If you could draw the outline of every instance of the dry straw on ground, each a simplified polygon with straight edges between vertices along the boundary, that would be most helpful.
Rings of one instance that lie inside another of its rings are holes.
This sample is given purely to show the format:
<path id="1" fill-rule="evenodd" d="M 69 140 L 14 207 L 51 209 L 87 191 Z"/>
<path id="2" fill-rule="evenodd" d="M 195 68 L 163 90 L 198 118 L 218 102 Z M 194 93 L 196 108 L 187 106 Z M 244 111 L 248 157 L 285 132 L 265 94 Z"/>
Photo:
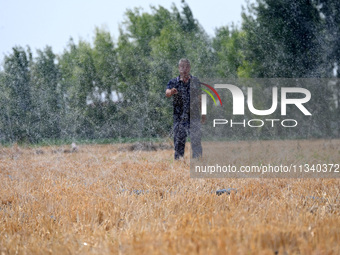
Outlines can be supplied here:
<path id="1" fill-rule="evenodd" d="M 121 145 L 92 145 L 78 147 L 76 151 L 66 152 L 70 148 L 42 147 L 37 149 L 20 147 L 0 148 L 0 254 L 182 254 L 340 254 L 340 179 L 189 179 L 189 157 L 182 161 L 174 163 L 172 150 L 141 151 L 121 150 Z M 340 163 L 340 141 L 319 141 L 325 155 L 335 155 Z M 223 188 L 236 188 L 239 192 L 226 195 L 216 196 L 215 191 Z M 239 142 L 238 147 L 249 146 L 247 142 Z M 296 142 L 292 141 L 292 146 L 296 147 Z"/>

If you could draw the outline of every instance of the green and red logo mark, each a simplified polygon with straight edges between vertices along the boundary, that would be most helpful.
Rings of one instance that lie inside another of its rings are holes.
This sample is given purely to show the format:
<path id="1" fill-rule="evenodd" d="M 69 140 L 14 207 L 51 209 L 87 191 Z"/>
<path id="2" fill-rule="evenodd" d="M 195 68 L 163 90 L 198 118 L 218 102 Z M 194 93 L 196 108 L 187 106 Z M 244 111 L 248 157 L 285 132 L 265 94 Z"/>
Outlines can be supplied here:
<path id="1" fill-rule="evenodd" d="M 221 106 L 222 106 L 222 102 L 220 97 L 216 90 L 213 87 L 208 84 L 200 82 L 200 84 L 204 85 L 205 86 L 211 90 L 212 90 L 219 100 Z M 209 95 L 213 100 L 215 104 L 216 105 L 217 105 L 216 101 L 212 94 L 207 90 L 203 88 L 200 88 Z M 202 95 L 202 100 L 203 98 L 203 96 L 206 96 L 204 95 Z M 205 99 L 204 101 L 206 102 L 206 98 L 204 98 Z"/>
<path id="2" fill-rule="evenodd" d="M 255 109 L 253 101 L 253 87 L 247 87 L 247 102 L 248 110 L 253 114 L 259 116 L 269 116 L 275 112 L 277 108 L 281 108 L 281 116 L 287 116 L 287 105 L 294 105 L 306 116 L 310 116 L 312 115 L 303 104 L 307 103 L 311 98 L 311 94 L 309 90 L 299 87 L 281 87 L 281 101 L 279 105 L 278 100 L 279 96 L 278 87 L 272 87 L 272 106 L 268 109 Z M 221 106 L 222 106 L 221 98 L 215 89 L 227 89 L 232 94 L 233 102 L 233 115 L 245 115 L 245 95 L 241 88 L 231 84 L 215 84 L 214 87 L 204 83 L 201 84 L 213 91 L 218 98 Z M 231 125 L 242 124 L 245 128 L 246 124 L 246 119 L 241 122 L 235 122 L 220 118 L 213 120 L 213 128 L 217 125 L 231 123 Z M 207 115 L 207 94 L 201 94 L 201 115 Z M 252 119 L 247 122 L 250 127 L 262 127 L 265 122 L 261 119 Z M 293 119 L 285 119 L 280 123 L 285 127 L 293 127 L 297 126 L 297 120 Z M 211 97 L 216 105 L 218 104 L 212 94 L 204 88 L 200 88 Z M 299 94 L 305 96 L 303 97 L 293 98 L 288 96 L 288 94 Z M 279 121 L 279 119 L 264 119 L 272 123 L 272 127 L 274 127 L 274 121 Z M 295 123 L 289 126 L 284 123 L 288 121 Z M 259 125 L 255 126 L 253 122 L 261 123 Z"/>

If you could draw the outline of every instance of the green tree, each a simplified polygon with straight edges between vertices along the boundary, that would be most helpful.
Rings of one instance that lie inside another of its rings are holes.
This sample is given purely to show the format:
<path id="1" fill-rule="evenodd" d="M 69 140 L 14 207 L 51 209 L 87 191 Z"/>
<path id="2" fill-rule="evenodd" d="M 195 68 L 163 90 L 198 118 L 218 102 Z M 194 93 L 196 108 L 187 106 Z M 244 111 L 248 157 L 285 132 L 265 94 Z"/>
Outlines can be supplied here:
<path id="1" fill-rule="evenodd" d="M 125 30 L 121 29 L 118 45 L 118 59 L 121 71 L 119 87 L 124 96 L 124 108 L 122 109 L 120 117 L 126 120 L 125 124 L 130 127 L 129 135 L 137 137 L 142 136 L 155 136 L 164 131 L 161 115 L 164 113 L 161 106 L 164 104 L 164 87 L 159 89 L 163 84 L 157 82 L 158 72 L 154 69 L 156 61 L 152 55 L 152 41 L 160 35 L 163 27 L 173 22 L 173 17 L 169 11 L 162 7 L 152 7 L 152 14 L 142 13 L 140 9 L 128 10 L 126 14 L 127 20 L 124 22 Z M 124 128 L 120 130 L 128 130 Z M 121 135 L 126 135 L 122 132 Z"/>
<path id="2" fill-rule="evenodd" d="M 216 30 L 216 35 L 213 40 L 213 46 L 217 58 L 216 67 L 217 73 L 219 77 L 229 77 L 227 78 L 242 76 L 240 68 L 245 66 L 245 58 L 243 53 L 244 47 L 243 41 L 245 40 L 245 32 L 239 30 L 237 27 L 233 26 L 231 28 L 227 27 L 221 27 Z"/>
<path id="3" fill-rule="evenodd" d="M 320 31 L 320 15 L 316 5 L 312 1 L 308 0 L 287 1 L 281 0 L 257 0 L 257 5 L 250 5 L 248 9 L 249 13 L 243 12 L 243 24 L 242 28 L 246 33 L 246 40 L 245 53 L 246 61 L 254 68 L 250 69 L 252 77 L 317 77 L 321 75 L 318 69 L 320 65 L 320 41 L 317 39 Z"/>
<path id="4" fill-rule="evenodd" d="M 9 135 L 10 135 L 8 123 L 8 114 L 7 110 L 8 104 L 8 91 L 6 90 L 5 83 L 5 73 L 2 71 L 0 71 L 0 89 L 3 93 L 0 93 L 0 142 L 3 143 L 9 141 L 10 139 Z"/>
<path id="5" fill-rule="evenodd" d="M 324 43 L 322 44 L 323 48 L 323 56 L 324 64 L 322 67 L 322 71 L 324 71 L 325 77 L 334 77 L 340 78 L 340 2 L 335 0 L 320 0 L 319 3 L 320 10 L 320 14 L 324 21 L 324 26 L 323 33 L 321 33 L 320 38 Z M 334 96 L 332 100 L 333 104 L 332 108 L 334 112 L 333 116 L 334 122 L 334 129 L 337 130 L 337 134 L 339 137 L 340 133 L 340 82 L 336 80 L 336 82 L 331 88 Z"/>
<path id="6" fill-rule="evenodd" d="M 125 108 L 127 122 L 130 128 L 134 131 L 130 134 L 133 136 L 155 136 L 167 134 L 171 128 L 172 119 L 171 106 L 171 100 L 167 100 L 164 95 L 166 85 L 170 78 L 178 75 L 177 65 L 180 58 L 186 57 L 192 60 L 192 68 L 194 75 L 202 77 L 207 76 L 213 76 L 213 65 L 214 57 L 210 39 L 194 17 L 188 5 L 183 1 L 182 9 L 180 12 L 174 5 L 171 12 L 162 7 L 152 7 L 152 14 L 144 13 L 139 9 L 129 10 L 126 15 L 127 19 L 124 23 L 125 30 L 121 29 L 118 45 L 117 54 L 121 73 L 119 85 L 120 89 L 124 96 Z"/>
<path id="7" fill-rule="evenodd" d="M 318 7 L 323 21 L 323 30 L 320 34 L 320 39 L 324 42 L 322 45 L 324 61 L 324 66 L 323 66 L 326 77 L 331 77 L 334 75 L 333 73 L 335 70 L 335 76 L 340 77 L 340 67 L 339 69 L 340 61 L 340 2 L 335 0 L 322 0 L 317 2 L 319 3 Z"/>
<path id="8" fill-rule="evenodd" d="M 100 110 L 103 118 L 100 124 L 100 137 L 116 137 L 119 132 L 116 131 L 119 129 L 118 109 L 121 103 L 119 83 L 120 71 L 120 67 L 118 63 L 117 50 L 109 32 L 104 29 L 96 28 L 94 42 L 93 56 L 95 68 L 98 76 L 101 81 L 99 90 L 103 97 L 101 101 L 96 104 L 95 108 Z M 113 95 L 117 96 L 119 98 L 112 98 Z"/>
<path id="9" fill-rule="evenodd" d="M 31 141 L 32 137 L 31 128 L 32 100 L 31 95 L 31 81 L 30 70 L 32 62 L 32 55 L 28 47 L 27 52 L 21 47 L 13 47 L 13 53 L 5 57 L 4 64 L 4 92 L 6 100 L 6 124 L 8 128 L 9 135 L 8 136 L 12 142 L 19 141 L 19 142 L 26 141 Z"/>
<path id="10" fill-rule="evenodd" d="M 60 73 L 55 54 L 53 53 L 52 48 L 47 46 L 43 51 L 39 50 L 37 51 L 38 55 L 35 62 L 32 66 L 32 99 L 33 97 L 32 103 L 34 111 L 32 117 L 32 126 L 35 139 L 40 140 L 44 138 L 50 139 L 52 138 L 56 139 L 60 137 L 60 125 L 61 117 L 60 119 L 62 100 L 62 96 L 60 92 Z"/>
<path id="11" fill-rule="evenodd" d="M 336 26 L 338 18 L 336 15 L 339 6 L 333 1 L 325 1 L 324 3 L 308 0 L 287 1 L 281 0 L 277 1 L 271 0 L 257 0 L 257 4 L 248 6 L 248 13 L 243 12 L 243 24 L 242 28 L 245 32 L 246 37 L 244 51 L 245 59 L 244 66 L 238 69 L 243 71 L 244 76 L 266 78 L 270 77 L 281 78 L 310 78 L 331 77 L 334 66 L 336 66 L 336 55 L 338 43 L 335 43 L 337 37 Z M 334 97 L 328 86 L 323 84 L 315 84 L 310 89 L 313 96 L 313 101 L 311 107 L 315 109 L 316 117 L 309 123 L 313 130 L 322 130 L 322 134 L 331 134 L 331 126 L 327 123 L 334 118 L 335 114 L 333 105 Z M 318 124 L 320 127 L 315 128 Z"/>
<path id="12" fill-rule="evenodd" d="M 88 42 L 81 41 L 76 46 L 71 39 L 69 45 L 69 51 L 64 51 L 64 53 L 59 60 L 61 73 L 61 86 L 65 96 L 65 105 L 63 129 L 66 135 L 71 134 L 75 137 L 90 138 L 94 138 L 96 132 L 100 132 L 100 125 L 103 120 L 103 113 L 101 107 L 100 87 L 102 88 L 101 80 L 98 75 L 95 66 L 93 55 L 93 50 Z"/>

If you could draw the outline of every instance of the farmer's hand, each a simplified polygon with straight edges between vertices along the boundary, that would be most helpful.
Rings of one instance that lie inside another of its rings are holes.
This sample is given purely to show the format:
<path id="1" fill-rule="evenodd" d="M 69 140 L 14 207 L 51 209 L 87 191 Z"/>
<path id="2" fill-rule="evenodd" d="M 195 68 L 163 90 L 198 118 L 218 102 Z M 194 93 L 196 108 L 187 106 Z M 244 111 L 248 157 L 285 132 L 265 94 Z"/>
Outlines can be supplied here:
<path id="1" fill-rule="evenodd" d="M 171 88 L 173 89 L 167 89 L 166 92 L 166 97 L 171 97 L 173 95 L 178 93 L 177 89 L 175 88 Z"/>

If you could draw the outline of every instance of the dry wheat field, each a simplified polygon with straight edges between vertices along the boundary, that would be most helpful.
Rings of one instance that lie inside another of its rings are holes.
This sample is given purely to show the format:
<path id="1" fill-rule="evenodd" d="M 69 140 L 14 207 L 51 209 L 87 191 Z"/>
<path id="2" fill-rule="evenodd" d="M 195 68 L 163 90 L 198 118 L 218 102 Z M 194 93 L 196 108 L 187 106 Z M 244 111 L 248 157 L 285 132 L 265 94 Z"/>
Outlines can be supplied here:
<path id="1" fill-rule="evenodd" d="M 166 146 L 152 146 L 146 150 L 138 150 L 138 146 L 122 145 L 79 145 L 73 148 L 69 145 L 33 148 L 13 146 L 0 148 L 0 255 L 9 254 L 340 254 L 340 179 L 190 179 L 189 166 L 189 145 L 188 143 L 185 160 L 174 162 L 172 149 Z M 340 140 L 319 140 L 325 154 L 335 156 L 340 163 Z M 229 194 L 216 195 L 216 189 L 231 188 L 238 190 Z M 308 141 L 300 142 L 300 150 L 308 149 Z M 236 144 L 241 148 L 249 143 L 240 142 Z"/>

